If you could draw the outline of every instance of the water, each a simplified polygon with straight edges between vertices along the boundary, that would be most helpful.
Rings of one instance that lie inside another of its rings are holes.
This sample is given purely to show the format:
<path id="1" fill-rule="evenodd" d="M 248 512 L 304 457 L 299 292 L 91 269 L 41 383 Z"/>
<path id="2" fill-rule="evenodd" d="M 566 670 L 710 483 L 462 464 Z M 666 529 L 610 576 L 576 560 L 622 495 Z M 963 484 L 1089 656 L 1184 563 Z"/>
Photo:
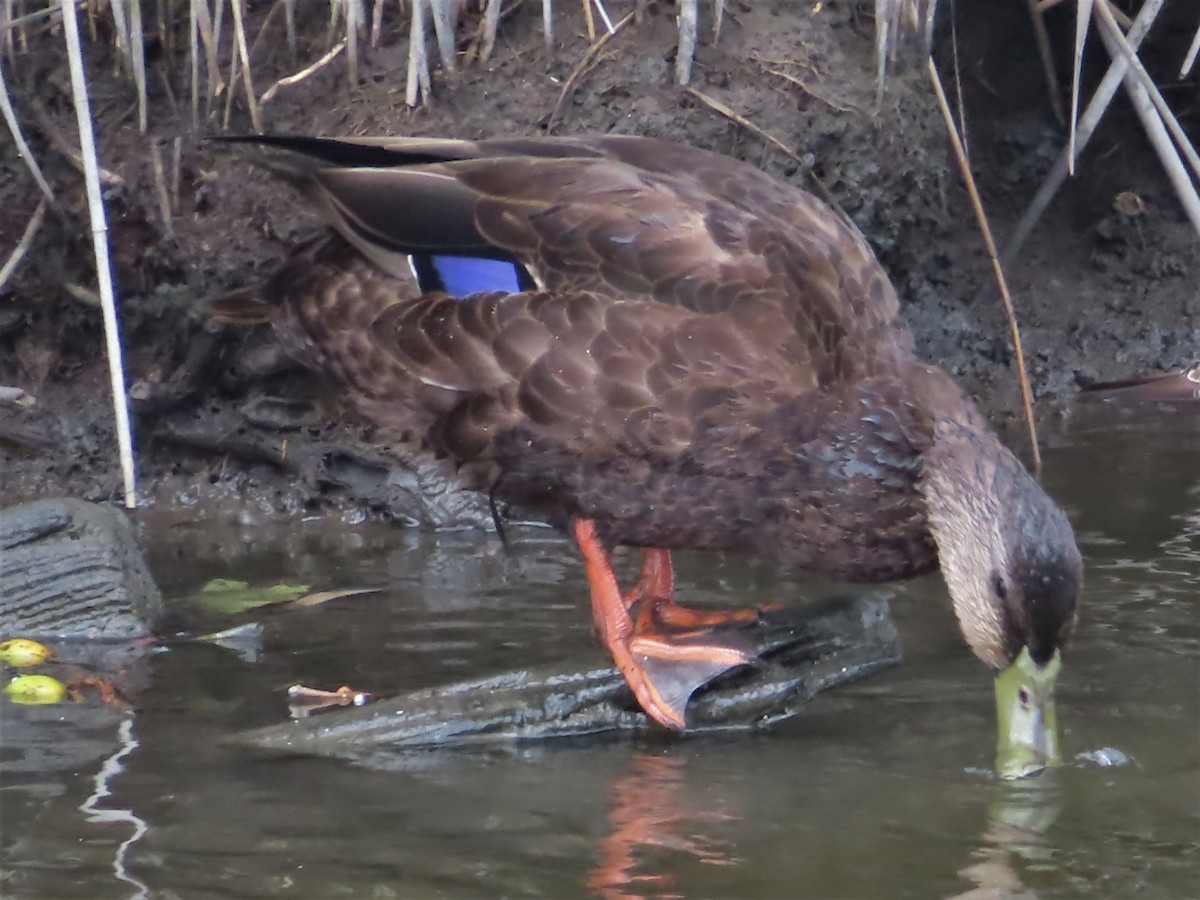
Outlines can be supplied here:
<path id="1" fill-rule="evenodd" d="M 254 614 L 265 627 L 261 661 L 250 662 L 214 646 L 189 644 L 153 656 L 129 678 L 144 683 L 135 717 L 87 704 L 32 710 L 4 707 L 1 894 L 6 897 L 367 897 L 1082 897 L 1200 897 L 1200 416 L 1193 411 L 1094 407 L 1048 438 L 1046 483 L 1073 515 L 1089 568 L 1080 625 L 1059 684 L 1059 719 L 1068 766 L 1042 778 L 1007 784 L 991 776 L 995 714 L 989 679 L 960 643 L 940 580 L 927 578 L 899 588 L 893 605 L 909 654 L 904 666 L 817 698 L 803 716 L 762 735 L 698 739 L 599 740 L 489 754 L 429 753 L 383 772 L 332 760 L 265 757 L 222 743 L 225 735 L 281 718 L 283 690 L 293 682 L 403 690 L 572 657 L 594 660 L 582 575 L 569 546 L 551 532 L 521 529 L 506 552 L 493 537 L 471 534 L 426 535 L 374 525 L 345 529 L 319 521 L 256 532 L 212 523 L 147 526 L 151 562 L 168 596 L 183 596 L 211 577 L 386 588 L 383 592 L 305 610 Z M 681 556 L 680 596 L 693 601 L 754 603 L 811 596 L 820 588 L 740 558 Z"/>

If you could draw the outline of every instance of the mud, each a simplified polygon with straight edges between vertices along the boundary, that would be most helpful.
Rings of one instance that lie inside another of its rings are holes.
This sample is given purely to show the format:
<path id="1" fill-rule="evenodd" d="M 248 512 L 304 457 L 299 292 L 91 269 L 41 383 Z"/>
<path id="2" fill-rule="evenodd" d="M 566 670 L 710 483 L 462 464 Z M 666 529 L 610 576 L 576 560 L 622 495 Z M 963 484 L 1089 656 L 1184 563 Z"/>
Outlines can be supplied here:
<path id="1" fill-rule="evenodd" d="M 810 185 L 818 178 L 865 233 L 896 283 L 923 353 L 955 374 L 1002 424 L 1019 407 L 1012 356 L 999 298 L 922 69 L 900 60 L 879 109 L 875 108 L 872 22 L 859 3 L 732 2 L 718 42 L 705 32 L 693 71 L 693 85 L 795 150 L 782 153 L 673 83 L 676 34 L 669 8 L 660 3 L 614 38 L 553 112 L 588 44 L 578 4 L 557 4 L 555 45 L 544 45 L 538 5 L 525 3 L 505 21 L 492 61 L 449 75 L 436 71 L 433 105 L 412 111 L 403 106 L 407 25 L 392 21 L 379 48 L 367 51 L 353 92 L 340 62 L 281 92 L 263 111 L 268 132 L 434 134 L 469 137 L 599 131 L 651 135 L 684 141 L 746 159 L 784 180 Z M 133 86 L 115 73 L 111 43 L 102 32 L 87 48 L 102 165 L 116 178 L 105 189 L 134 414 L 142 500 L 160 509 L 246 516 L 336 515 L 350 523 L 375 514 L 440 526 L 489 524 L 487 500 L 454 491 L 447 472 L 386 445 L 326 385 L 277 359 L 262 336 L 218 332 L 199 312 L 203 299 L 264 276 L 289 245 L 316 225 L 293 195 L 230 151 L 201 139 L 220 130 L 222 103 L 199 135 L 189 125 L 184 58 L 151 45 L 150 134 L 138 134 Z M 1136 121 L 1120 99 L 1010 274 L 1041 414 L 1059 415 L 1081 379 L 1105 379 L 1187 365 L 1200 353 L 1200 249 Z M 99 310 L 70 287 L 95 284 L 82 181 L 54 140 L 76 141 L 60 35 L 45 32 L 11 68 L 10 85 L 28 137 L 61 201 L 0 301 L 0 385 L 18 386 L 37 401 L 31 406 L 0 405 L 1 503 L 62 493 L 99 501 L 117 498 L 120 486 Z M 960 2 L 959 57 L 972 160 L 1002 243 L 1065 141 L 1051 114 L 1023 5 Z M 39 196 L 11 144 L 0 150 L 0 248 L 15 245 Z M 1171 85 L 1170 98 L 1188 128 L 1200 114 L 1200 82 L 1173 80 L 1183 52 L 1169 27 L 1145 55 Z M 281 38 L 267 35 L 253 56 L 257 89 L 295 70 Z M 323 52 L 324 11 L 301 23 L 303 60 Z M 1065 77 L 1072 23 L 1066 10 L 1049 17 Z M 162 155 L 170 222 L 163 216 L 151 146 Z M 250 130 L 247 110 L 235 101 L 229 130 Z M 270 5 L 251 7 L 248 32 L 256 35 Z M 951 78 L 949 36 L 943 27 L 937 52 Z M 176 191 L 172 153 L 178 139 L 180 165 Z"/>

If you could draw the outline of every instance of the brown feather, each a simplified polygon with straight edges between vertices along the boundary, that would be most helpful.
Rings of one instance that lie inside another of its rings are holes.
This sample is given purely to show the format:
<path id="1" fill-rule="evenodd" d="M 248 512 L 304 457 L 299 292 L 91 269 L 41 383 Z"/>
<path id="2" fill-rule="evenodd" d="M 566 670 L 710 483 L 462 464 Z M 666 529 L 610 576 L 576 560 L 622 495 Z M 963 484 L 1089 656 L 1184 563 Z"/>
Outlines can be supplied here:
<path id="1" fill-rule="evenodd" d="M 260 292 L 279 337 L 293 354 L 340 380 L 369 413 L 459 464 L 463 479 L 562 521 L 574 515 L 594 520 L 603 541 L 650 547 L 759 550 L 810 570 L 866 582 L 905 577 L 932 569 L 939 558 L 926 513 L 926 458 L 942 420 L 967 428 L 995 459 L 1011 460 L 973 404 L 945 373 L 918 360 L 889 281 L 857 228 L 813 197 L 726 157 L 643 138 L 607 137 L 469 142 L 431 139 L 249 138 L 305 155 L 285 170 L 341 235 L 299 248 Z M 527 272 L 536 289 L 456 297 L 421 290 L 407 257 L 425 252 L 513 260 Z M 1064 518 L 1026 474 L 1028 501 L 1052 508 L 1069 568 L 1079 558 Z M 968 464 L 947 454 L 950 468 Z"/>

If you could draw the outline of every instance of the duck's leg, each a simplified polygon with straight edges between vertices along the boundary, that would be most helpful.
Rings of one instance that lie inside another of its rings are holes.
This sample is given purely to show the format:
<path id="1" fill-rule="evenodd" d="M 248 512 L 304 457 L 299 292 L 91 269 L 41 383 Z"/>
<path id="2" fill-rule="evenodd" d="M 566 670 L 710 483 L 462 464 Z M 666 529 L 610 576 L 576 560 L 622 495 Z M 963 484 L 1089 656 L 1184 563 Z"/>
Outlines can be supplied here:
<path id="1" fill-rule="evenodd" d="M 761 613 L 772 607 L 762 607 L 737 610 L 703 612 L 686 608 L 673 602 L 674 590 L 674 577 L 670 551 L 659 548 L 644 549 L 640 577 L 635 587 L 626 593 L 624 600 L 627 609 L 632 612 L 635 606 L 639 608 L 633 632 L 638 635 L 657 632 L 660 626 L 682 631 L 751 624 L 758 620 Z"/>
<path id="2" fill-rule="evenodd" d="M 644 600 L 651 598 L 670 602 L 674 593 L 674 579 L 673 568 L 669 550 L 657 548 L 648 548 L 643 551 L 642 564 L 638 581 L 633 588 L 625 594 L 624 601 L 627 609 L 631 610 Z"/>
<path id="3" fill-rule="evenodd" d="M 590 519 L 576 518 L 573 523 L 574 534 L 583 555 L 590 591 L 596 631 L 646 714 L 667 728 L 682 729 L 685 725 L 685 706 L 693 691 L 729 669 L 754 661 L 754 655 L 727 644 L 704 640 L 702 636 L 675 636 L 665 634 L 656 629 L 635 633 L 634 623 L 618 586 L 607 551 L 597 536 L 594 523 Z"/>

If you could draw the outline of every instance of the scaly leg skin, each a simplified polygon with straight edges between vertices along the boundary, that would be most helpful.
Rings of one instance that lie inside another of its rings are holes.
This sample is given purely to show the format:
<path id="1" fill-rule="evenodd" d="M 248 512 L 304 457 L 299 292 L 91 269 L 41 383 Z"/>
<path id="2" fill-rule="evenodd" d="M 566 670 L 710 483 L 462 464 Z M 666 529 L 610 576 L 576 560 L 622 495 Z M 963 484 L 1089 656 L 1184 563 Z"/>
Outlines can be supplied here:
<path id="1" fill-rule="evenodd" d="M 699 687 L 732 668 L 753 662 L 754 655 L 730 645 L 704 640 L 702 635 L 692 635 L 682 639 L 661 633 L 657 629 L 636 633 L 625 599 L 619 589 L 607 551 L 597 536 L 594 523 L 590 519 L 576 518 L 573 523 L 574 534 L 583 556 L 589 585 L 596 632 L 646 714 L 665 727 L 678 730 L 685 726 L 685 707 L 692 693 Z"/>
<path id="2" fill-rule="evenodd" d="M 664 627 L 683 634 L 689 632 L 697 633 L 716 627 L 752 624 L 760 619 L 761 614 L 778 606 L 774 603 L 759 607 L 732 611 L 699 612 L 673 603 L 674 577 L 670 551 L 659 548 L 644 549 L 640 575 L 637 584 L 624 597 L 625 606 L 631 613 L 638 607 L 634 631 L 635 635 L 656 634 Z"/>
<path id="3" fill-rule="evenodd" d="M 643 551 L 641 572 L 637 584 L 625 594 L 624 601 L 627 609 L 631 610 L 643 600 L 651 598 L 669 602 L 673 599 L 674 587 L 674 577 L 670 551 L 657 548 L 648 548 Z"/>

